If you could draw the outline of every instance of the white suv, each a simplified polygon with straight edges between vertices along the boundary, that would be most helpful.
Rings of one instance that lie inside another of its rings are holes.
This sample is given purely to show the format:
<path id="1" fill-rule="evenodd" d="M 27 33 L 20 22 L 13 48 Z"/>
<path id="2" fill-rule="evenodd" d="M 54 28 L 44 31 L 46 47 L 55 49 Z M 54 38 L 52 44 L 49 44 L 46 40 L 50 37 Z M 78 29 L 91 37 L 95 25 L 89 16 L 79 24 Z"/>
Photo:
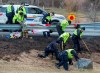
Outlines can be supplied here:
<path id="1" fill-rule="evenodd" d="M 31 5 L 26 5 L 28 6 L 25 6 L 27 14 L 27 18 L 25 22 L 27 24 L 42 24 L 43 13 L 44 14 L 48 13 L 47 12 L 39 7 Z M 8 5 L 0 5 L 0 23 L 6 23 L 7 19 L 6 14 L 6 7 L 7 9 Z M 56 24 L 57 22 L 61 22 L 61 21 L 66 19 L 63 15 L 55 14 L 52 19 L 52 23 L 50 24 Z M 16 10 L 21 6 L 19 5 L 14 5 L 14 8 L 16 14 Z"/>

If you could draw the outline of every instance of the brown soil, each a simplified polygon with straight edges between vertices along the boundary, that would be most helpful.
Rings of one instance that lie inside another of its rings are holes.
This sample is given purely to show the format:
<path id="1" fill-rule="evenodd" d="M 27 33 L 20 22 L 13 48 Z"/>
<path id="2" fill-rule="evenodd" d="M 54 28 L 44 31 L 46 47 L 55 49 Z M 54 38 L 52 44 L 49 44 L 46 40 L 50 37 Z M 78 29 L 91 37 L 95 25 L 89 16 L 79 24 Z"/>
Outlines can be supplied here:
<path id="1" fill-rule="evenodd" d="M 42 68 L 45 68 L 45 69 L 43 69 L 43 71 L 47 68 L 48 70 L 47 72 L 53 69 L 53 71 L 55 70 L 56 72 L 60 72 L 55 68 L 55 64 L 56 60 L 54 58 L 52 61 L 51 57 L 45 58 L 47 59 L 42 59 L 37 57 L 38 54 L 43 52 L 43 50 L 47 45 L 49 43 L 54 40 L 56 40 L 57 37 L 48 38 L 40 37 L 33 37 L 33 39 L 23 39 L 25 40 L 19 39 L 10 39 L 0 38 L 0 59 L 1 59 L 0 61 L 1 61 L 3 60 L 4 61 L 8 63 L 12 64 L 12 67 L 13 67 L 13 64 L 19 63 L 17 64 L 19 64 L 22 66 L 20 67 L 25 66 L 26 68 L 26 65 L 29 67 L 28 65 L 32 65 L 32 67 L 36 67 L 38 71 L 38 67 L 39 68 L 42 70 Z M 93 66 L 95 67 L 98 68 L 96 67 L 100 68 L 100 46 L 99 41 L 100 41 L 99 37 L 84 37 L 83 39 L 86 43 L 87 44 L 89 49 L 92 53 L 91 55 L 87 52 L 86 48 L 83 44 L 82 42 L 81 45 L 82 49 L 83 47 L 83 53 L 79 56 L 83 58 L 87 58 L 93 60 L 93 62 L 97 63 Z M 70 48 L 72 47 L 72 43 L 70 39 L 67 43 L 67 47 L 65 48 Z M 0 62 L 0 69 L 3 65 L 6 69 L 5 65 L 6 66 L 4 62 L 2 66 L 1 63 L 2 62 Z M 76 69 L 72 67 L 70 67 L 70 70 L 75 71 Z M 13 62 L 17 62 L 16 63 L 11 63 Z"/>

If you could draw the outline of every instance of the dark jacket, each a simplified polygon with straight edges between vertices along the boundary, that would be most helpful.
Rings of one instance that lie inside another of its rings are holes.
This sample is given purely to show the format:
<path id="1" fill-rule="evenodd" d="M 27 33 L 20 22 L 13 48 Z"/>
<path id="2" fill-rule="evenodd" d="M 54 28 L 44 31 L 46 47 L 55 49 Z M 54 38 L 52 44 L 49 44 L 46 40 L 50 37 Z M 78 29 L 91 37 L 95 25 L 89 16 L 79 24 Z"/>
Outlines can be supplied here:
<path id="1" fill-rule="evenodd" d="M 81 37 L 80 37 L 82 33 L 80 29 L 76 29 L 75 31 L 77 31 L 77 34 L 73 33 L 72 38 L 73 39 L 81 39 Z"/>
<path id="2" fill-rule="evenodd" d="M 50 13 L 46 14 L 45 13 L 42 19 L 42 24 L 46 24 L 49 23 L 50 25 L 51 21 L 52 20 L 48 20 L 47 17 L 50 16 Z"/>

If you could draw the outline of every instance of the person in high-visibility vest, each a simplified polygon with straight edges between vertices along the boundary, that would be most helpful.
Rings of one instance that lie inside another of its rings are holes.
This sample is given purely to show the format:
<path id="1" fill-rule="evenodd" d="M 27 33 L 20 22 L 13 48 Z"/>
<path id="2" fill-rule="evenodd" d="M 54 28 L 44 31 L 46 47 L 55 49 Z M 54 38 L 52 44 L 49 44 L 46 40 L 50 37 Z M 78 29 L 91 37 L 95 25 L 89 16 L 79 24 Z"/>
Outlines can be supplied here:
<path id="1" fill-rule="evenodd" d="M 54 16 L 54 12 L 50 12 L 52 13 L 44 14 L 42 21 L 42 24 L 51 24 L 52 16 Z"/>
<path id="2" fill-rule="evenodd" d="M 15 15 L 14 15 L 13 19 L 13 23 L 16 24 L 22 24 L 24 20 L 24 13 L 21 11 L 19 12 Z"/>
<path id="3" fill-rule="evenodd" d="M 58 43 L 55 41 L 54 41 L 49 44 L 48 45 L 44 50 L 44 54 L 42 55 L 43 54 L 38 54 L 39 57 L 44 58 L 48 57 L 49 54 L 52 54 L 52 57 L 54 53 L 55 56 L 57 60 L 58 55 L 58 51 L 57 46 Z"/>
<path id="4" fill-rule="evenodd" d="M 70 33 L 66 32 L 62 34 L 61 34 L 57 40 L 57 41 L 60 45 L 61 50 L 64 50 L 66 45 L 66 43 L 69 39 L 71 35 Z"/>
<path id="5" fill-rule="evenodd" d="M 67 26 L 71 24 L 71 21 L 69 20 L 70 21 L 64 20 L 62 22 L 57 24 L 56 27 L 57 31 L 59 35 L 59 36 L 64 33 L 65 30 Z"/>
<path id="6" fill-rule="evenodd" d="M 85 31 L 85 27 L 81 27 L 83 28 L 79 28 L 75 30 L 72 36 L 72 40 L 74 44 L 73 48 L 79 53 L 81 52 L 80 45 L 80 41 L 83 34 L 83 31 Z"/>
<path id="7" fill-rule="evenodd" d="M 59 63 L 56 63 L 56 66 L 59 70 L 62 65 L 66 71 L 67 70 L 69 69 L 68 64 L 73 65 L 72 59 L 75 58 L 77 62 L 79 58 L 77 52 L 73 49 L 69 49 L 65 50 L 59 53 L 58 57 L 59 61 L 58 59 Z"/>
<path id="8" fill-rule="evenodd" d="M 24 14 L 25 19 L 27 17 L 26 10 L 24 6 L 25 6 L 25 3 L 21 3 L 21 6 L 17 9 L 16 13 L 19 13 L 17 12 L 22 11 Z"/>
<path id="9" fill-rule="evenodd" d="M 12 24 L 12 20 L 15 13 L 14 10 L 13 3 L 9 3 L 11 4 L 7 7 L 6 11 L 6 15 L 8 19 L 6 23 L 7 24 Z"/>

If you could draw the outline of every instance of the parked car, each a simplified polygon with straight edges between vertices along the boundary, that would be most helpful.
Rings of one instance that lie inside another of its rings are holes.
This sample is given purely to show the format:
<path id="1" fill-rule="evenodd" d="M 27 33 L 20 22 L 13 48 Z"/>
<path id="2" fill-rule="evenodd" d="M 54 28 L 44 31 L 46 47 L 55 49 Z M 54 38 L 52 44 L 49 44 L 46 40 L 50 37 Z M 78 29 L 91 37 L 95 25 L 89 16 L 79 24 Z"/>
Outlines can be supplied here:
<path id="1" fill-rule="evenodd" d="M 41 8 L 36 6 L 31 5 L 27 5 L 25 6 L 27 14 L 27 18 L 25 22 L 27 24 L 42 24 L 43 13 L 44 14 L 48 13 L 47 12 Z M 6 14 L 6 7 L 7 9 L 8 5 L 0 5 L 0 23 L 6 23 L 7 19 Z M 61 21 L 66 19 L 63 15 L 57 14 L 55 14 L 52 19 L 52 23 L 50 24 L 57 24 L 58 22 L 62 22 Z M 14 8 L 16 14 L 16 10 L 21 6 L 19 5 L 14 5 Z"/>

